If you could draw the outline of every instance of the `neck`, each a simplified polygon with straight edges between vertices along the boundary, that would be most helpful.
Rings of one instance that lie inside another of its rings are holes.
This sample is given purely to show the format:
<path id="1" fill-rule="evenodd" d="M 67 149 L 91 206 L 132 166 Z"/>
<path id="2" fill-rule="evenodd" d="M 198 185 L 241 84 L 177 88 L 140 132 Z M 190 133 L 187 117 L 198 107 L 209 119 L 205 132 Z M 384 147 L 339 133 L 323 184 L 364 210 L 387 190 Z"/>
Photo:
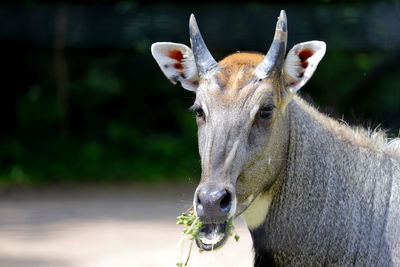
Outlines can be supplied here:
<path id="1" fill-rule="evenodd" d="M 387 204 L 391 196 L 385 193 L 390 192 L 393 178 L 393 158 L 380 150 L 367 136 L 359 135 L 353 130 L 321 114 L 298 97 L 294 97 L 287 110 L 290 122 L 290 131 L 287 166 L 280 185 L 274 196 L 265 220 L 260 226 L 251 230 L 254 246 L 260 263 L 265 255 L 270 255 L 282 265 L 295 261 L 304 265 L 323 260 L 329 263 L 338 257 L 345 262 L 352 262 L 355 254 L 360 253 L 365 256 L 362 263 L 367 263 L 379 254 L 380 249 L 385 242 L 382 237 L 385 227 L 385 220 L 381 219 L 388 211 Z"/>

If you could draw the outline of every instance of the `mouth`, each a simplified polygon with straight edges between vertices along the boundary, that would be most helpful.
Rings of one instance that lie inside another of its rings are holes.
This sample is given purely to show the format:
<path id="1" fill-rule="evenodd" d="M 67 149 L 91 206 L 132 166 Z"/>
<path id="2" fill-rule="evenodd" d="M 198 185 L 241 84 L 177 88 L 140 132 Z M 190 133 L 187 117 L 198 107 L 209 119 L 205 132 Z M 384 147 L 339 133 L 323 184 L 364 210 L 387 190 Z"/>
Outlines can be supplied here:
<path id="1" fill-rule="evenodd" d="M 196 238 L 196 244 L 199 248 L 203 250 L 208 251 L 214 250 L 221 247 L 225 242 L 226 241 L 229 234 L 228 231 L 227 227 L 227 223 L 226 221 L 222 223 L 204 223 L 199 231 L 199 232 Z"/>

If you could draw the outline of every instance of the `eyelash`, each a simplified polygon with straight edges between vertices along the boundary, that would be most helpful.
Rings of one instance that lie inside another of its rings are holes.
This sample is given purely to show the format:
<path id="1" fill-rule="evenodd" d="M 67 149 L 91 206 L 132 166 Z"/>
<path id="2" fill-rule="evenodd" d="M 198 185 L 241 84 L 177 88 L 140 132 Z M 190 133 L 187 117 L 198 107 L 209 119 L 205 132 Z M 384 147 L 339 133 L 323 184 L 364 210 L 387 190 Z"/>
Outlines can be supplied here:
<path id="1" fill-rule="evenodd" d="M 192 106 L 189 110 L 195 113 L 196 113 L 196 117 L 199 118 L 204 118 L 205 116 L 203 109 L 199 106 L 197 105 L 193 105 L 195 106 Z"/>
<path id="2" fill-rule="evenodd" d="M 260 109 L 257 115 L 257 119 L 269 119 L 271 118 L 273 114 L 273 109 L 276 107 L 273 105 L 268 105 L 261 108 Z"/>

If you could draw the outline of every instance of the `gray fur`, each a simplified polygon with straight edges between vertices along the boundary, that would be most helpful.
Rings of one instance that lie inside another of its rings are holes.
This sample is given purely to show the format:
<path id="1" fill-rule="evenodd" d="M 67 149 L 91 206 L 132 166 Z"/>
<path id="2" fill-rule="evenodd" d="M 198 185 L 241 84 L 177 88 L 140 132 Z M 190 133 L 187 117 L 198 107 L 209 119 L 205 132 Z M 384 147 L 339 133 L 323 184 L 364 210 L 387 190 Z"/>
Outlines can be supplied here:
<path id="1" fill-rule="evenodd" d="M 274 199 L 270 210 L 264 223 L 253 232 L 264 237 L 262 241 L 259 237 L 259 253 L 268 252 L 279 266 L 400 266 L 400 153 L 386 153 L 383 148 L 379 151 L 379 143 L 375 147 L 364 147 L 359 145 L 354 134 L 353 139 L 339 135 L 319 120 L 332 120 L 326 117 L 316 118 L 318 114 L 296 97 L 288 106 L 287 117 L 289 124 L 288 150 L 287 154 L 288 158 L 285 170 L 279 178 L 281 185 Z"/>

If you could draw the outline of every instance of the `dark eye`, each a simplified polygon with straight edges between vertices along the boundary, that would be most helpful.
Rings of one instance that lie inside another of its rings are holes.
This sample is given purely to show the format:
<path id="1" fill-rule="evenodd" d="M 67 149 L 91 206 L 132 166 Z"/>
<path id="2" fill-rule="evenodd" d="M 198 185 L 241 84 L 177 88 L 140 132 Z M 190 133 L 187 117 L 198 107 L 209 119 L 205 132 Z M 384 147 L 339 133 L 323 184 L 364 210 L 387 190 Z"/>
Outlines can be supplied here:
<path id="1" fill-rule="evenodd" d="M 196 114 L 197 117 L 204 117 L 204 112 L 202 108 L 200 107 L 199 107 L 194 110 Z"/>
<path id="2" fill-rule="evenodd" d="M 271 118 L 273 113 L 273 109 L 276 108 L 272 105 L 268 105 L 266 106 L 265 106 L 260 109 L 257 117 L 260 119 L 269 119 Z"/>
<path id="3" fill-rule="evenodd" d="M 189 110 L 193 112 L 195 112 L 197 118 L 204 118 L 205 116 L 203 109 L 202 110 L 201 106 L 195 104 L 195 105 L 192 106 Z"/>

